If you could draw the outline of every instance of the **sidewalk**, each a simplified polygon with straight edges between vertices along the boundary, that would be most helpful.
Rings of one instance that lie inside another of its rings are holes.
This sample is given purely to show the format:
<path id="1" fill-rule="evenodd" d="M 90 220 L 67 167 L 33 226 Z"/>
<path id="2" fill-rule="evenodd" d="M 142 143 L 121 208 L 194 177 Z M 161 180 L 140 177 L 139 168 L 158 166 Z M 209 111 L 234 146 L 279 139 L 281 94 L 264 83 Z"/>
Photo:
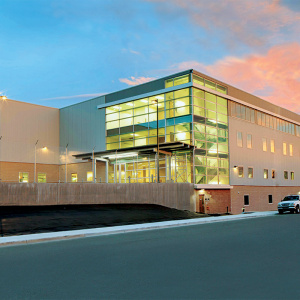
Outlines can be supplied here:
<path id="1" fill-rule="evenodd" d="M 169 221 L 132 225 L 87 229 L 68 231 L 64 231 L 49 233 L 42 233 L 26 235 L 4 237 L 0 238 L 0 246 L 23 244 L 60 240 L 85 237 L 115 234 L 139 231 L 161 229 L 165 228 L 169 228 L 181 226 L 187 226 L 205 224 L 246 219 L 273 216 L 279 213 L 276 211 L 266 212 L 257 212 L 234 215 L 211 217 L 204 218 Z"/>

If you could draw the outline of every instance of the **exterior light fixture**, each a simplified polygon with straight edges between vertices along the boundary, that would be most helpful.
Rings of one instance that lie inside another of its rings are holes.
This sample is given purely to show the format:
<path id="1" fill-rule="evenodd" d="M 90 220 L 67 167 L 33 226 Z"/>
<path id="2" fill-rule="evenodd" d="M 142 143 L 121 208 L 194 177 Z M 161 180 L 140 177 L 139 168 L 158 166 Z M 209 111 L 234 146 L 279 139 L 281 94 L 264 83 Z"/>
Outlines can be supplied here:
<path id="1" fill-rule="evenodd" d="M 43 150 L 47 150 L 47 147 L 45 146 L 41 149 Z"/>
<path id="2" fill-rule="evenodd" d="M 237 169 L 237 166 L 234 166 L 234 169 Z"/>

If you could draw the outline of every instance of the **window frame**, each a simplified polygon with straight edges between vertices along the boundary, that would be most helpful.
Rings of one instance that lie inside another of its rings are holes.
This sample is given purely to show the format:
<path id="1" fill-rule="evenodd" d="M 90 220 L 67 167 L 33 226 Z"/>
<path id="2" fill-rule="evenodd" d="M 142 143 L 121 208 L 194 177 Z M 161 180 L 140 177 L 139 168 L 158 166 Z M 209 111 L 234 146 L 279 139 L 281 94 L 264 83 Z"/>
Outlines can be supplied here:
<path id="1" fill-rule="evenodd" d="M 247 132 L 246 138 L 247 142 L 246 140 L 247 144 L 246 147 L 247 145 L 247 149 L 253 149 L 253 140 L 252 136 L 253 138 L 252 134 L 248 133 Z M 252 137 L 251 138 L 250 143 L 251 141 L 251 144 L 249 148 L 248 145 L 248 136 Z"/>
<path id="2" fill-rule="evenodd" d="M 249 179 L 253 179 L 254 177 L 254 167 L 249 167 L 248 165 L 248 174 L 247 178 Z M 249 170 L 250 169 L 252 169 L 252 177 L 249 177 L 249 173 L 250 175 Z"/>
<path id="3" fill-rule="evenodd" d="M 263 152 L 267 152 L 268 151 L 267 142 L 267 138 L 264 138 L 263 136 L 262 140 L 263 146 L 262 144 Z"/>
<path id="4" fill-rule="evenodd" d="M 270 139 L 270 151 L 271 153 L 275 153 L 275 140 L 274 139 Z"/>
<path id="5" fill-rule="evenodd" d="M 236 134 L 237 142 L 237 147 L 242 148 L 243 146 L 243 133 L 241 131 L 237 131 L 237 136 Z M 239 140 L 239 133 L 241 137 Z"/>
<path id="6" fill-rule="evenodd" d="M 268 197 L 268 204 L 273 204 L 273 195 L 269 194 Z M 271 197 L 270 198 L 270 196 L 271 196 Z M 270 202 L 270 200 L 271 200 L 271 201 Z"/>
<path id="7" fill-rule="evenodd" d="M 238 178 L 244 178 L 244 171 L 243 166 L 238 166 L 237 169 L 238 173 L 237 171 Z M 241 175 L 243 176 L 240 176 L 240 170 L 242 170 L 242 174 Z"/>

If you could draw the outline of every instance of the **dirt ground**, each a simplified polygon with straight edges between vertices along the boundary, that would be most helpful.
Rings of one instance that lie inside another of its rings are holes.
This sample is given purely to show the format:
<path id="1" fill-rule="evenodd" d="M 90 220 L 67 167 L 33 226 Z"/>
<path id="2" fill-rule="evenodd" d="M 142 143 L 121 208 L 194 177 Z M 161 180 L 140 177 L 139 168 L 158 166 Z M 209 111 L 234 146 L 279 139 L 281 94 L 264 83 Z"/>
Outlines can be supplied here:
<path id="1" fill-rule="evenodd" d="M 52 232 L 103 227 L 145 223 L 205 217 L 209 215 L 195 213 L 187 211 L 182 211 L 161 206 L 155 205 L 139 205 L 119 204 L 117 205 L 80 205 L 58 206 L 41 206 L 35 207 L 31 206 L 23 207 L 4 207 L 0 208 L 0 236 L 6 236 L 48 232 Z"/>

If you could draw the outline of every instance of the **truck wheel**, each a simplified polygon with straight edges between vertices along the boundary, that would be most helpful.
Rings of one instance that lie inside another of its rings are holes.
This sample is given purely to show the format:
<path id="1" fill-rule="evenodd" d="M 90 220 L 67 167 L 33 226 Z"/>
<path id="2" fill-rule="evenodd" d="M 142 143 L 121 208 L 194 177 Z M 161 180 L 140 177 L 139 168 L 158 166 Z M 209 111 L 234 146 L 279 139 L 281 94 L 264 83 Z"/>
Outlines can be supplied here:
<path id="1" fill-rule="evenodd" d="M 297 206 L 295 210 L 295 213 L 298 214 L 299 214 L 300 210 L 299 211 L 299 206 Z"/>
<path id="2" fill-rule="evenodd" d="M 283 210 L 278 210 L 279 214 L 283 214 Z"/>

